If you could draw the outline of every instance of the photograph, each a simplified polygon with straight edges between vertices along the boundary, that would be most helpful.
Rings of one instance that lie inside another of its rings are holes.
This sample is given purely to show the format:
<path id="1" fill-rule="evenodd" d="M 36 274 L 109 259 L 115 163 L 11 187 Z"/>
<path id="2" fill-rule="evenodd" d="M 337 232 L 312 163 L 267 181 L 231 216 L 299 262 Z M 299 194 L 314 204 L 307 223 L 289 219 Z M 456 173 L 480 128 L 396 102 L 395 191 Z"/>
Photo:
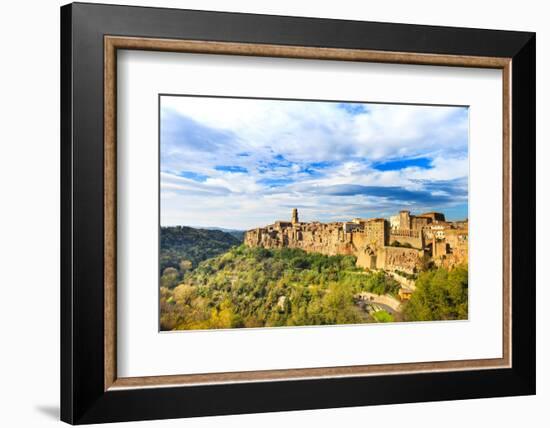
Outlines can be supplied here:
<path id="1" fill-rule="evenodd" d="M 222 97 L 163 94 L 159 96 L 160 204 L 159 293 L 160 331 L 310 326 L 420 321 L 468 320 L 468 175 L 469 111 L 467 106 L 413 105 L 360 102 Z"/>

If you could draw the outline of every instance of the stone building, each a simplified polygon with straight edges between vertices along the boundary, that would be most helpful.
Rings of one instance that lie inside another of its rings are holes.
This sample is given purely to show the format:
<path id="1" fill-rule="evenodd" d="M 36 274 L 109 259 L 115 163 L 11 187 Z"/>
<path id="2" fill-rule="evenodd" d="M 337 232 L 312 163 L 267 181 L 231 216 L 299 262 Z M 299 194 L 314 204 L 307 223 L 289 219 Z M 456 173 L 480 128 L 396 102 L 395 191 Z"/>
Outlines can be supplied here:
<path id="1" fill-rule="evenodd" d="M 356 231 L 363 230 L 364 226 L 361 224 L 354 221 L 350 222 L 344 222 L 343 224 L 343 228 L 344 232 L 351 232 Z"/>
<path id="2" fill-rule="evenodd" d="M 427 213 L 421 214 L 417 217 L 427 218 L 431 220 L 431 223 L 444 222 L 445 222 L 445 218 L 444 214 L 436 212 L 429 212 Z"/>
<path id="3" fill-rule="evenodd" d="M 403 210 L 399 212 L 399 230 L 410 230 L 411 228 L 411 220 L 410 211 L 404 210 Z"/>
<path id="4" fill-rule="evenodd" d="M 400 227 L 400 216 L 398 215 L 393 215 L 395 216 L 390 216 L 389 220 L 390 224 L 390 229 L 395 230 L 399 229 Z"/>
<path id="5" fill-rule="evenodd" d="M 397 216 L 393 216 L 391 222 L 383 218 L 356 218 L 349 222 L 322 223 L 318 222 L 299 222 L 298 210 L 293 208 L 290 221 L 277 221 L 271 225 L 246 231 L 244 239 L 245 245 L 252 247 L 277 248 L 298 248 L 308 252 L 316 252 L 328 255 L 353 255 L 357 257 L 357 265 L 369 269 L 381 269 L 411 273 L 416 272 L 422 264 L 424 255 L 430 256 L 440 265 L 450 266 L 467 261 L 467 228 L 453 228 L 451 224 L 446 223 L 444 215 L 440 213 L 429 213 L 418 216 L 411 215 L 409 211 L 401 210 Z M 437 234 L 438 229 L 433 229 L 435 225 L 445 229 L 445 236 L 441 239 Z"/>

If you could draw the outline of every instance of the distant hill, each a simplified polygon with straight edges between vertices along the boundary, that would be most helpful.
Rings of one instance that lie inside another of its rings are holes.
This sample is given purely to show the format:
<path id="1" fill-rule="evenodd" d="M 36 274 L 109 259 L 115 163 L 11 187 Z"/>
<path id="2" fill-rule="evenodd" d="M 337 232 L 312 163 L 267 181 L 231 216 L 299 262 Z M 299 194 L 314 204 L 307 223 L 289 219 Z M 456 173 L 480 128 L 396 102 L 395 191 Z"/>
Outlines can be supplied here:
<path id="1" fill-rule="evenodd" d="M 242 243 L 244 239 L 244 237 L 245 231 L 232 230 L 227 232 L 228 233 L 235 237 L 237 239 Z"/>
<path id="2" fill-rule="evenodd" d="M 200 229 L 183 226 L 177 226 L 173 227 L 161 227 L 160 242 L 160 271 L 163 272 L 165 268 L 172 267 L 179 270 L 181 260 L 187 260 L 191 262 L 194 269 L 201 261 L 214 257 L 225 252 L 234 246 L 238 246 L 242 243 L 242 239 L 236 238 L 233 234 L 218 230 Z"/>
<path id="3" fill-rule="evenodd" d="M 212 227 L 206 227 L 201 229 L 212 230 L 217 230 L 225 232 L 232 235 L 236 238 L 242 243 L 244 239 L 244 237 L 245 231 L 242 230 L 232 229 L 218 228 Z"/>

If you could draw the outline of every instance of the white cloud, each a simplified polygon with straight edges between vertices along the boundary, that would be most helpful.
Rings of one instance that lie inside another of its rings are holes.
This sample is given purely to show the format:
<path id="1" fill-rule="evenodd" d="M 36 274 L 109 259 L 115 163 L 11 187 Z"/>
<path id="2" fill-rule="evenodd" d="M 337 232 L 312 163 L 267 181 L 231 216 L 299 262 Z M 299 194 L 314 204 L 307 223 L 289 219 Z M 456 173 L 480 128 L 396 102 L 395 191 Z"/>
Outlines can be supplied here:
<path id="1" fill-rule="evenodd" d="M 394 187 L 423 193 L 425 201 L 442 201 L 447 196 L 447 206 L 453 205 L 449 191 L 430 187 L 426 184 L 467 178 L 468 172 L 467 146 L 468 142 L 468 123 L 467 110 L 463 108 L 369 104 L 364 112 L 351 112 L 336 103 L 162 96 L 163 127 L 170 128 L 170 134 L 162 134 L 161 153 L 162 223 L 242 228 L 250 228 L 269 223 L 278 218 L 288 218 L 291 206 L 299 206 L 302 218 L 335 220 L 357 215 L 384 215 L 408 203 L 415 209 L 433 209 L 437 207 L 423 205 L 423 200 L 411 201 L 359 194 L 351 195 L 323 195 L 321 189 L 337 185 Z M 394 170 L 378 170 L 373 163 L 417 157 L 430 158 L 431 168 L 410 166 Z M 464 194 L 456 194 L 456 201 L 465 202 Z"/>

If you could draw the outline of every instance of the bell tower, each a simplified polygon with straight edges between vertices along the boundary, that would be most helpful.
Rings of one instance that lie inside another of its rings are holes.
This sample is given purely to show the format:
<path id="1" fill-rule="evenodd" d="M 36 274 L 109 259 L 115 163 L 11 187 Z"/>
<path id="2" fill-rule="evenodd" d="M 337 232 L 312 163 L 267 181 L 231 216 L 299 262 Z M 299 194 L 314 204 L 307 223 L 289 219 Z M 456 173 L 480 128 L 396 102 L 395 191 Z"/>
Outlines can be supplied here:
<path id="1" fill-rule="evenodd" d="M 294 224 L 295 224 L 299 223 L 298 212 L 297 208 L 293 208 L 292 211 L 291 223 Z"/>

